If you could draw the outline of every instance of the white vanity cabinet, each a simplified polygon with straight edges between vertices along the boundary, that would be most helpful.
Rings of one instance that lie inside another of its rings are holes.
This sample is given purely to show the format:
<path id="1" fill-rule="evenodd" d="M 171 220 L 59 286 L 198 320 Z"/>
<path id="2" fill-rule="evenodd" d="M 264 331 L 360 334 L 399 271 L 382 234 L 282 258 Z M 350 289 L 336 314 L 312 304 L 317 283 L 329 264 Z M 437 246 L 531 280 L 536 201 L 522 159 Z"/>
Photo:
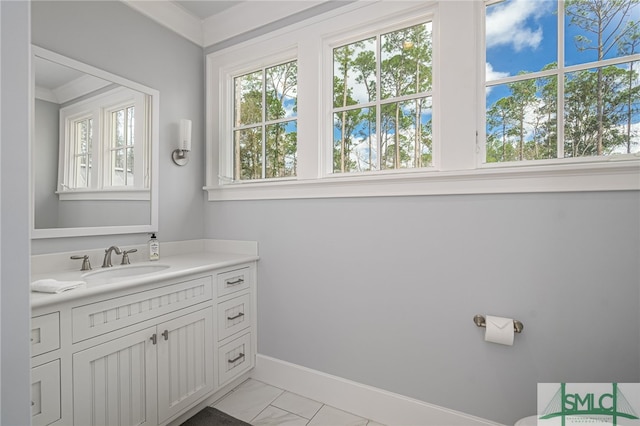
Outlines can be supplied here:
<path id="1" fill-rule="evenodd" d="M 255 262 L 246 262 L 168 280 L 163 280 L 109 293 L 105 292 L 34 310 L 33 325 L 41 324 L 39 331 L 32 331 L 32 335 L 49 345 L 46 352 L 33 350 L 33 364 L 34 425 L 168 425 L 180 421 L 180 416 L 202 402 L 222 395 L 230 389 L 224 388 L 251 370 L 255 363 Z M 43 328 L 61 330 L 58 340 L 43 332 Z"/>
<path id="2" fill-rule="evenodd" d="M 58 421 L 61 417 L 60 367 L 60 331 L 59 312 L 52 312 L 47 314 L 33 317 L 31 323 L 31 349 L 32 359 L 36 359 L 38 355 L 46 360 L 39 362 L 32 362 L 31 377 L 31 394 L 32 426 L 44 426 Z"/>
<path id="3" fill-rule="evenodd" d="M 141 425 L 162 423 L 214 390 L 213 371 L 213 342 L 211 336 L 213 328 L 212 306 L 157 325 L 73 354 L 73 375 L 74 425 L 102 424 L 107 425 Z M 157 412 L 153 408 L 157 397 Z"/>

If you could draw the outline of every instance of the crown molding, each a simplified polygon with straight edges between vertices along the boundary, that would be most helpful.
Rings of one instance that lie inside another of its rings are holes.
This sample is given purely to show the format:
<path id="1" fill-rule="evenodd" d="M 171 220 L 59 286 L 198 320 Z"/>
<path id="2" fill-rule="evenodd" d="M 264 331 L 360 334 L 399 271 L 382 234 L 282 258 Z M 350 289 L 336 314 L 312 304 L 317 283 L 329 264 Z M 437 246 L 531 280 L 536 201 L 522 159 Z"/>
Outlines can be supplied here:
<path id="1" fill-rule="evenodd" d="M 190 14 L 180 7 L 166 0 L 158 1 L 132 0 L 120 0 L 125 4 L 150 18 L 196 44 L 200 46 L 204 46 L 202 21 Z"/>
<path id="2" fill-rule="evenodd" d="M 284 1 L 272 1 L 253 0 L 243 2 L 208 18 L 203 21 L 203 31 L 204 47 L 213 45 L 264 26 L 314 7 L 326 2 L 326 0 Z"/>
<path id="3" fill-rule="evenodd" d="M 146 0 L 120 0 L 125 4 L 201 47 L 205 47 L 213 45 L 264 26 L 314 7 L 326 2 L 328 0 L 283 1 L 259 0 L 243 1 L 234 6 L 204 20 L 200 20 L 172 2 L 165 0 L 152 1 Z"/>

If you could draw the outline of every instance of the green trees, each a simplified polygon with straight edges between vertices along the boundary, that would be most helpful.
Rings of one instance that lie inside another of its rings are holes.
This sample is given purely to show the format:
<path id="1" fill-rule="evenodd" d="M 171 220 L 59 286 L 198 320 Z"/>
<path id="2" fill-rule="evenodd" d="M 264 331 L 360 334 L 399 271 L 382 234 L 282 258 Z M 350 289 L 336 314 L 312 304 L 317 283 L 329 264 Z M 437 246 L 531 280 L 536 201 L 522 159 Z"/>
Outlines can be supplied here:
<path id="1" fill-rule="evenodd" d="M 638 0 L 567 0 L 565 4 L 565 27 L 574 34 L 565 41 L 565 58 L 571 59 L 572 72 L 551 74 L 545 71 L 558 70 L 557 63 L 550 63 L 541 70 L 542 77 L 516 80 L 503 85 L 507 93 L 487 106 L 486 126 L 487 130 L 486 162 L 497 162 L 545 159 L 558 156 L 569 157 L 597 156 L 637 152 L 639 145 L 637 125 L 640 121 L 640 90 L 636 61 L 623 59 L 636 53 L 640 44 L 640 29 L 638 23 L 629 17 L 638 15 Z M 558 111 L 558 93 L 563 93 L 564 111 Z M 558 134 L 563 133 L 563 146 L 558 146 Z M 601 66 L 581 67 L 580 64 L 598 64 L 605 61 Z M 563 129 L 558 129 L 558 117 L 562 117 Z M 558 76 L 563 87 L 558 88 Z M 532 73 L 522 72 L 518 76 Z"/>
<path id="2" fill-rule="evenodd" d="M 432 56 L 431 23 L 424 23 L 339 47 L 334 49 L 333 105 L 334 115 L 333 171 L 338 173 L 428 166 L 431 162 L 431 101 L 432 73 L 431 68 Z"/>
<path id="3" fill-rule="evenodd" d="M 235 102 L 234 113 L 234 180 L 246 180 L 295 176 L 296 170 L 297 124 L 295 117 L 297 110 L 297 61 L 293 61 L 234 78 L 234 98 Z"/>

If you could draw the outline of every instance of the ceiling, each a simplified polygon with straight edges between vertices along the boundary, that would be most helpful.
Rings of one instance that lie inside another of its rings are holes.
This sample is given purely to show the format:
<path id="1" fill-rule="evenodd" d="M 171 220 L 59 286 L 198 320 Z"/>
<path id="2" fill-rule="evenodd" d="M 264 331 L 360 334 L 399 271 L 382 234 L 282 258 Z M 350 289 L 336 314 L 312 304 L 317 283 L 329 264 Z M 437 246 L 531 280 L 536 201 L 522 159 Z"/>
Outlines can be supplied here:
<path id="1" fill-rule="evenodd" d="M 193 16 L 203 20 L 219 13 L 240 3 L 245 0 L 212 0 L 208 1 L 198 0 L 183 1 L 177 0 L 172 2 L 183 8 Z"/>

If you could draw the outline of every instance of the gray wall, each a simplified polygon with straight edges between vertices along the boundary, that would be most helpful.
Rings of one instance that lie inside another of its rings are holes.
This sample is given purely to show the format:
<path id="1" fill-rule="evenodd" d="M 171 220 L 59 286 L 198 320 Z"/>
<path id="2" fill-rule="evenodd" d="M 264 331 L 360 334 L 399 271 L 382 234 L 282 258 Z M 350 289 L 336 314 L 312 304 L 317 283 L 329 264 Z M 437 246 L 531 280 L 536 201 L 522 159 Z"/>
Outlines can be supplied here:
<path id="1" fill-rule="evenodd" d="M 110 1 L 77 2 L 35 1 L 32 5 L 32 42 L 37 45 L 153 88 L 160 91 L 160 102 L 159 227 L 158 237 L 162 242 L 202 238 L 204 222 L 202 206 L 204 198 L 202 189 L 204 178 L 204 61 L 202 48 L 186 40 L 120 2 Z M 71 251 L 119 244 L 123 245 L 144 243 L 149 239 L 147 234 L 113 236 L 34 240 L 31 248 L 34 254 L 58 251 Z M 191 160 L 186 167 L 178 167 L 171 161 L 171 154 L 178 141 L 178 123 L 182 117 L 193 120 L 193 138 Z"/>
<path id="2" fill-rule="evenodd" d="M 206 237 L 259 241 L 260 258 L 258 274 L 258 353 L 507 424 L 536 413 L 536 386 L 538 382 L 640 382 L 640 224 L 640 191 L 599 193 L 562 193 L 299 200 L 207 203 Z M 521 320 L 526 328 L 511 347 L 483 342 L 483 331 L 471 321 L 475 314 L 505 316 Z"/>
<path id="3" fill-rule="evenodd" d="M 59 141 L 59 104 L 37 99 L 34 106 L 34 119 L 37 124 L 34 128 L 33 138 L 31 147 L 33 160 L 32 168 L 34 177 L 34 200 L 35 212 L 34 219 L 36 228 L 58 228 L 58 198 L 55 192 L 57 188 Z"/>
<path id="4" fill-rule="evenodd" d="M 0 1 L 0 91 L 1 95 L 0 114 L 0 335 L 0 424 L 8 426 L 30 424 L 30 400 L 29 286 L 29 132 L 28 118 L 30 109 L 29 95 L 29 2 Z"/>

